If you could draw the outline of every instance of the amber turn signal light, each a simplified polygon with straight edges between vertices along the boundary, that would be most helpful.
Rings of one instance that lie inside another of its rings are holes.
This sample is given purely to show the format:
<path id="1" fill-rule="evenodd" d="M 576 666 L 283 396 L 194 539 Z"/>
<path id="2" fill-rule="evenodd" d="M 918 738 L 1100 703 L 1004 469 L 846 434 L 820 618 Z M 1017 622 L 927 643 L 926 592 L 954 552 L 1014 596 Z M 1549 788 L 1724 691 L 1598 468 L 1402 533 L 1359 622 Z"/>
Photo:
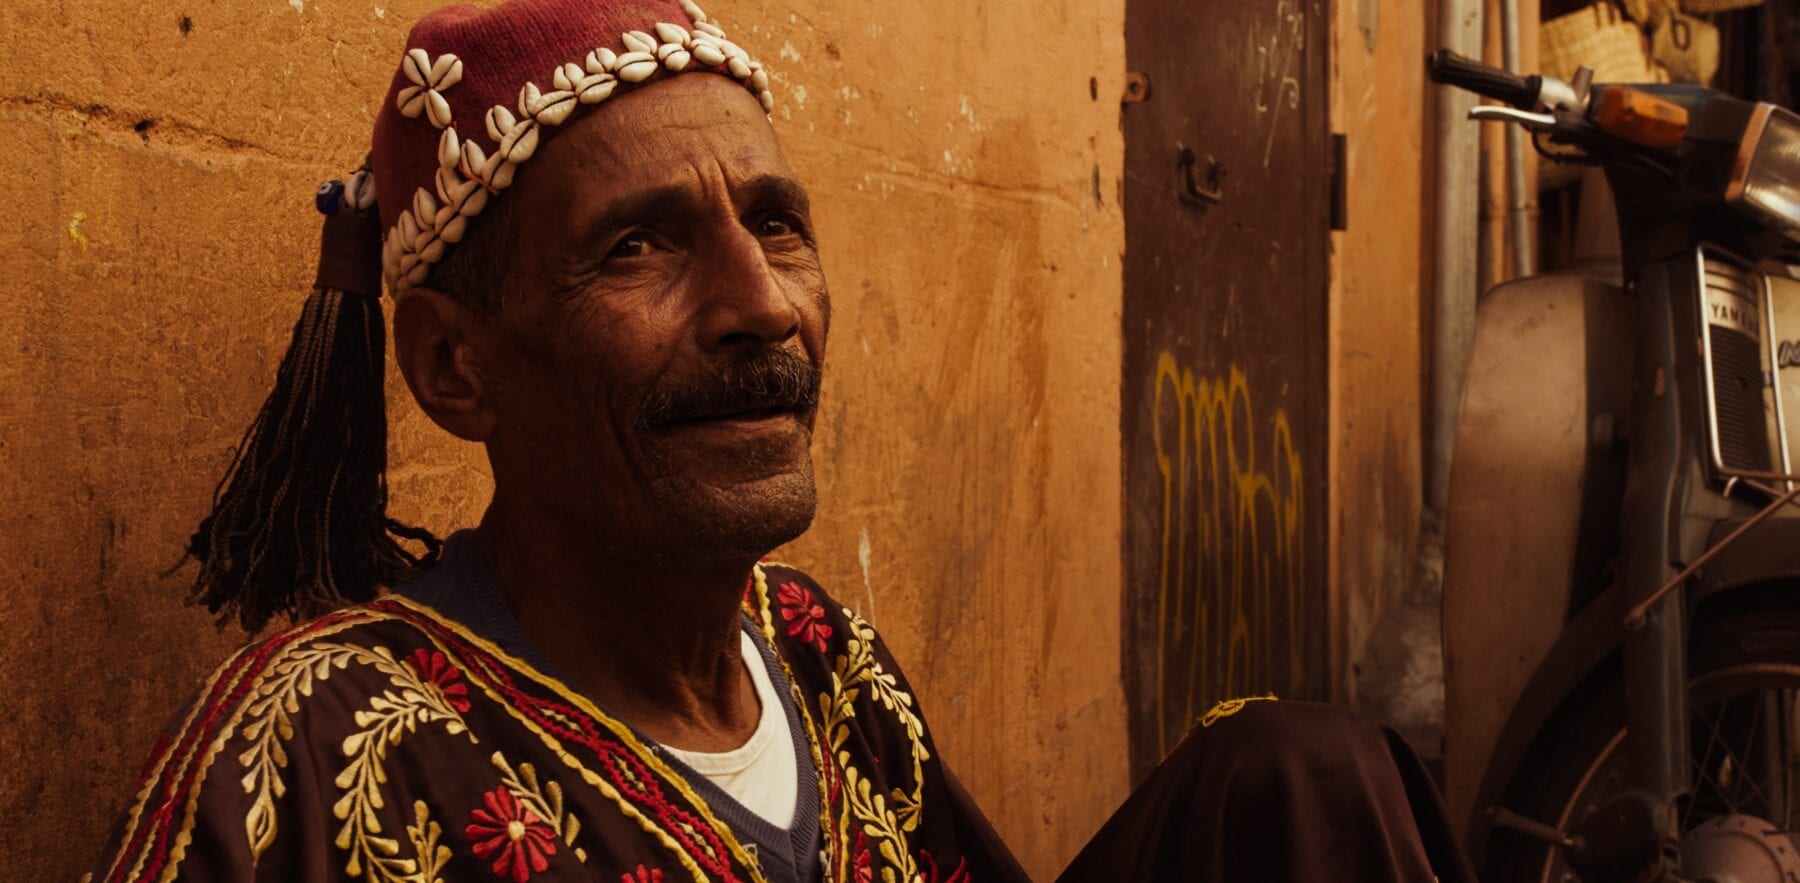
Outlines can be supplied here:
<path id="1" fill-rule="evenodd" d="M 1658 148 L 1672 148 L 1682 142 L 1688 122 L 1688 112 L 1684 107 L 1646 92 L 1628 87 L 1614 86 L 1603 91 L 1591 115 L 1592 122 L 1602 131 L 1612 136 L 1637 145 Z"/>

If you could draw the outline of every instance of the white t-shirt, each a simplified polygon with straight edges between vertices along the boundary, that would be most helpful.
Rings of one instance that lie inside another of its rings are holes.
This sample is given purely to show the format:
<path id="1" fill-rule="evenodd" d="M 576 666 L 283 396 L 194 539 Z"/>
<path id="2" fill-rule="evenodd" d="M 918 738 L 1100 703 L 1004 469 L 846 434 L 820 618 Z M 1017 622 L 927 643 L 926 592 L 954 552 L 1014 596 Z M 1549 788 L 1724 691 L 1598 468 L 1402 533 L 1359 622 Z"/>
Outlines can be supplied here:
<path id="1" fill-rule="evenodd" d="M 768 673 L 761 652 L 747 633 L 740 632 L 742 657 L 754 684 L 761 711 L 757 729 L 741 747 L 722 753 L 701 753 L 663 746 L 664 750 L 707 778 L 756 815 L 780 829 L 786 829 L 792 824 L 798 799 L 795 740 L 787 716 Z"/>

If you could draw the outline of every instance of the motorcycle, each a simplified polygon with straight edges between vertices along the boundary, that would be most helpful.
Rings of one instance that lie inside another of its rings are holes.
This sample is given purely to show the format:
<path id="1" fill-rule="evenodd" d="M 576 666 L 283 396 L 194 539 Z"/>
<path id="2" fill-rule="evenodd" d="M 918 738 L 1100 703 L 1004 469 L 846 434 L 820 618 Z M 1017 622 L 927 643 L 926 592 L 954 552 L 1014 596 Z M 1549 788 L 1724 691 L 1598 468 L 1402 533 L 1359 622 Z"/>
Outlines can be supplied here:
<path id="1" fill-rule="evenodd" d="M 1800 115 L 1688 84 L 1597 84 L 1585 68 L 1570 79 L 1517 76 L 1444 51 L 1429 60 L 1431 79 L 1500 102 L 1475 107 L 1470 118 L 1524 127 L 1544 155 L 1600 168 L 1616 205 L 1619 260 L 1610 273 L 1535 276 L 1498 285 L 1479 302 L 1446 510 L 1445 615 L 1450 763 L 1458 762 L 1457 721 L 1471 721 L 1475 772 L 1449 783 L 1452 806 L 1466 805 L 1466 847 L 1485 881 L 1800 881 L 1800 479 L 1792 462 L 1783 402 L 1780 306 L 1800 301 Z"/>

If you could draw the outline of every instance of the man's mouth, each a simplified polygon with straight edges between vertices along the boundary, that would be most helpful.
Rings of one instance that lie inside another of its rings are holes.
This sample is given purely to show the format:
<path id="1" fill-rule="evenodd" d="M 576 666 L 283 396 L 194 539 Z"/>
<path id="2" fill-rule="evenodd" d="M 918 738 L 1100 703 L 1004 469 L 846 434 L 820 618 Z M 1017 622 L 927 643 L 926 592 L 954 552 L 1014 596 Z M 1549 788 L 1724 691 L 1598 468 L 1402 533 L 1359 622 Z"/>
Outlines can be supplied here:
<path id="1" fill-rule="evenodd" d="M 764 406 L 691 418 L 687 420 L 677 421 L 677 425 L 684 423 L 713 422 L 758 422 L 783 417 L 797 417 L 797 412 L 794 408 L 778 406 Z"/>
<path id="2" fill-rule="evenodd" d="M 785 404 L 760 402 L 674 419 L 667 424 L 669 429 L 736 426 L 750 429 L 765 428 L 779 425 L 791 420 L 798 421 L 802 415 L 799 407 Z"/>
<path id="3" fill-rule="evenodd" d="M 746 421 L 758 421 L 783 416 L 791 417 L 796 415 L 795 410 L 787 407 L 770 406 L 750 409 L 719 415 L 712 419 Z"/>

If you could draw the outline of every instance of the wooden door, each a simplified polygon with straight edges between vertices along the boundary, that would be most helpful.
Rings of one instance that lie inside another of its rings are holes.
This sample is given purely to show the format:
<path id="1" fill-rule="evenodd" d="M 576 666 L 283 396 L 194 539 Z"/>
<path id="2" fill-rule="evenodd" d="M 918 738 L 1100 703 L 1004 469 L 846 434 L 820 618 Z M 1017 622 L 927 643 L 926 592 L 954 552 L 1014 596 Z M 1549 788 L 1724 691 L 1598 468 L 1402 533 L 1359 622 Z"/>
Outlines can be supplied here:
<path id="1" fill-rule="evenodd" d="M 1127 0 L 1127 66 L 1148 85 L 1130 90 L 1124 108 L 1126 221 L 1123 426 L 1127 513 L 1124 667 L 1131 717 L 1133 771 L 1141 776 L 1218 700 L 1273 691 L 1284 698 L 1319 697 L 1326 691 L 1326 340 L 1332 149 L 1327 127 L 1327 6 L 1318 0 Z"/>

